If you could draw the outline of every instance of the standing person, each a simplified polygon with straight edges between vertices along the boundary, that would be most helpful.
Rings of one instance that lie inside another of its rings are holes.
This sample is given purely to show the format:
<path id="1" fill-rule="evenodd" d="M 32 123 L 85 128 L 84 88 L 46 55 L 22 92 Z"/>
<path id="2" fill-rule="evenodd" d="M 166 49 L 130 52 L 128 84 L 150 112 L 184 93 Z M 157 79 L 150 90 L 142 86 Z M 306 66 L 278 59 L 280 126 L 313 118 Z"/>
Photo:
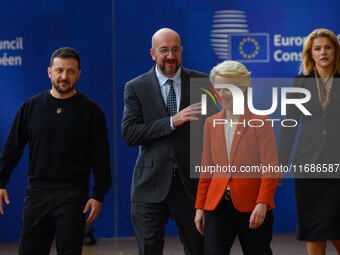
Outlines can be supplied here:
<path id="1" fill-rule="evenodd" d="M 190 178 L 190 122 L 198 119 L 201 109 L 199 102 L 190 106 L 190 78 L 208 77 L 207 75 L 181 67 L 182 49 L 180 37 L 176 32 L 168 28 L 164 28 L 157 31 L 152 38 L 152 47 L 150 51 L 152 58 L 156 64 L 150 71 L 128 82 L 125 87 L 124 99 L 125 105 L 122 123 L 122 137 L 128 146 L 140 146 L 139 153 L 134 171 L 131 189 L 132 219 L 140 255 L 149 254 L 163 254 L 165 226 L 170 216 L 175 222 L 186 254 L 197 255 L 204 253 L 203 244 L 203 239 L 196 229 L 194 223 L 194 204 L 198 180 Z"/>
<path id="2" fill-rule="evenodd" d="M 205 237 L 205 255 L 229 254 L 236 236 L 238 236 L 244 254 L 248 255 L 255 254 L 267 255 L 272 254 L 270 243 L 272 238 L 273 222 L 274 195 L 278 180 L 275 172 L 269 172 L 262 173 L 261 167 L 277 167 L 277 153 L 274 133 L 268 117 L 255 115 L 249 111 L 248 107 L 244 105 L 244 115 L 234 115 L 233 110 L 233 104 L 234 96 L 228 88 L 215 88 L 222 101 L 223 110 L 207 119 L 204 129 L 204 142 L 201 167 L 201 176 L 197 192 L 195 224 L 198 230 Z M 231 84 L 237 87 L 247 96 L 247 87 L 250 87 L 250 76 L 246 67 L 241 63 L 234 61 L 224 61 L 213 68 L 209 76 L 214 86 L 221 84 Z M 228 169 L 228 165 L 234 169 L 226 172 L 217 170 L 210 173 L 205 170 L 218 167 Z M 244 171 L 244 169 L 253 169 L 258 166 L 259 172 Z M 223 120 L 227 120 L 221 125 L 215 125 L 217 119 L 219 124 Z"/>
<path id="3" fill-rule="evenodd" d="M 306 39 L 303 49 L 303 58 L 300 68 L 304 75 L 299 75 L 295 77 L 293 86 L 308 89 L 311 94 L 311 99 L 303 106 L 310 112 L 312 116 L 305 116 L 294 106 L 288 106 L 286 119 L 293 119 L 302 126 L 301 133 L 298 139 L 293 164 L 297 166 L 302 166 L 306 169 L 315 166 L 324 166 L 328 172 L 312 176 L 307 173 L 294 180 L 298 222 L 297 233 L 297 239 L 307 241 L 307 250 L 310 255 L 326 254 L 326 240 L 331 240 L 340 255 L 340 179 L 335 175 L 330 170 L 340 163 L 340 154 L 338 149 L 340 142 L 340 80 L 340 48 L 338 40 L 334 33 L 327 29 L 315 29 Z M 298 127 L 281 128 L 278 145 L 279 164 L 288 165 L 290 156 Z M 336 178 L 323 178 L 332 176 Z"/>
<path id="4" fill-rule="evenodd" d="M 49 255 L 54 235 L 56 235 L 57 254 L 81 255 L 85 223 L 89 224 L 96 220 L 100 213 L 105 194 L 109 191 L 111 183 L 110 156 L 106 122 L 104 114 L 96 102 L 75 89 L 80 73 L 80 55 L 73 49 L 65 47 L 55 51 L 51 57 L 48 74 L 52 84 L 52 89 L 44 91 L 23 103 L 16 116 L 2 151 L 0 159 L 0 213 L 4 214 L 2 200 L 9 204 L 9 197 L 5 186 L 8 181 L 13 170 L 22 156 L 24 147 L 29 143 L 29 154 L 28 187 L 25 196 L 19 254 Z M 93 197 L 88 200 L 89 192 L 89 181 L 91 168 L 94 176 Z M 91 211 L 86 221 L 86 212 Z"/>

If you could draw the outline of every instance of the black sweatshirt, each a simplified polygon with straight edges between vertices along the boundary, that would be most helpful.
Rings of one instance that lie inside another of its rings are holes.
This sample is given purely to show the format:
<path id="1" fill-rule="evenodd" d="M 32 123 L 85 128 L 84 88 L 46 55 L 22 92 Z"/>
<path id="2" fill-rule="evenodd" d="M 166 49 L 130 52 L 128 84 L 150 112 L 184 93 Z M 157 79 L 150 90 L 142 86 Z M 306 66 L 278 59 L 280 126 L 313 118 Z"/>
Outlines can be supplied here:
<path id="1" fill-rule="evenodd" d="M 91 168 L 94 176 L 93 198 L 102 202 L 111 185 L 111 176 L 109 146 L 106 122 L 104 114 L 97 103 L 85 95 L 79 92 L 67 99 L 56 99 L 47 90 L 27 100 L 20 108 L 15 118 L 0 156 L 0 188 L 4 188 L 10 177 L 11 173 L 21 158 L 24 148 L 28 141 L 29 151 L 29 169 L 28 174 L 29 188 L 46 188 L 50 189 L 67 188 L 75 188 L 88 189 Z"/>

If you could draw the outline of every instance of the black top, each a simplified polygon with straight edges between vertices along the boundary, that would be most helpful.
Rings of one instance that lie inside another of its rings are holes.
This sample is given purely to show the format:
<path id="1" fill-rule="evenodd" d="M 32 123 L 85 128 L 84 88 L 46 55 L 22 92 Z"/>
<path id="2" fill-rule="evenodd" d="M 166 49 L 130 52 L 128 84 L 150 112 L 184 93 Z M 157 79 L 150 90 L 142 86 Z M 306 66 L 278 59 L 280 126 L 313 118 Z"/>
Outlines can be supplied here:
<path id="1" fill-rule="evenodd" d="M 279 137 L 278 144 L 278 148 L 279 164 L 288 165 L 290 156 L 298 129 L 299 125 L 302 124 L 301 134 L 298 139 L 293 162 L 295 164 L 314 164 L 318 159 L 324 161 L 324 163 L 339 163 L 340 159 L 339 147 L 340 141 L 340 134 L 339 130 L 340 124 L 340 120 L 339 116 L 340 110 L 340 74 L 336 73 L 333 80 L 333 86 L 331 92 L 331 98 L 327 110 L 323 112 L 319 99 L 318 91 L 314 72 L 307 76 L 301 75 L 295 77 L 293 87 L 300 87 L 309 90 L 311 94 L 311 98 L 308 102 L 304 103 L 304 107 L 313 115 L 305 116 L 296 106 L 291 104 L 287 105 L 287 112 L 286 119 L 293 119 L 299 123 L 296 127 L 282 127 Z M 290 93 L 291 98 L 299 98 L 302 94 Z M 335 176 L 335 171 L 331 174 Z"/>
<path id="2" fill-rule="evenodd" d="M 88 189 L 91 167 L 93 171 L 94 179 L 93 198 L 102 202 L 105 194 L 109 191 L 111 184 L 110 155 L 106 122 L 104 114 L 97 103 L 85 95 L 79 92 L 67 99 L 56 99 L 47 90 L 25 101 L 16 116 L 0 156 L 0 188 L 4 188 L 10 177 L 11 173 L 21 158 L 24 148 L 28 141 L 29 151 L 29 169 L 28 174 L 29 188 L 81 188 Z"/>
<path id="3" fill-rule="evenodd" d="M 333 87 L 330 93 L 331 98 L 327 110 L 323 110 L 319 101 L 319 96 L 314 71 L 306 76 L 300 75 L 295 77 L 293 87 L 299 87 L 308 89 L 311 94 L 311 99 L 303 105 L 313 115 L 309 116 L 303 115 L 299 109 L 293 105 L 287 105 L 287 112 L 286 119 L 293 119 L 297 121 L 301 127 L 301 132 L 297 141 L 293 163 L 297 167 L 294 173 L 294 184 L 297 213 L 297 239 L 309 241 L 334 240 L 340 240 L 340 222 L 339 218 L 340 212 L 340 171 L 337 169 L 340 162 L 340 153 L 339 149 L 340 139 L 340 74 L 336 73 L 333 80 Z M 288 165 L 298 127 L 282 127 L 278 142 L 278 146 L 279 164 Z M 291 93 L 292 98 L 298 98 L 298 95 Z"/>

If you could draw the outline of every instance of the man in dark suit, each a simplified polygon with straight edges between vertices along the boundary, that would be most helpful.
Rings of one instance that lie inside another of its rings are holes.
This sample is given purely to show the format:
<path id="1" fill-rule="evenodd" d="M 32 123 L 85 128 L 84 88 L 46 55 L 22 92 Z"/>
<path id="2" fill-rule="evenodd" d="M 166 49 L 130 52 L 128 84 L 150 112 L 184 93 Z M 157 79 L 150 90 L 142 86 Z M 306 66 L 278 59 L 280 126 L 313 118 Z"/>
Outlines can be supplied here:
<path id="1" fill-rule="evenodd" d="M 198 180 L 190 178 L 190 122 L 200 119 L 201 103 L 190 104 L 190 78 L 206 78 L 207 75 L 181 67 L 182 46 L 179 35 L 171 29 L 163 28 L 156 32 L 152 38 L 152 47 L 150 51 L 152 57 L 156 64 L 150 71 L 128 82 L 125 87 L 124 99 L 125 103 L 122 124 L 122 137 L 128 146 L 140 146 L 139 154 L 134 171 L 131 190 L 132 212 L 132 219 L 138 246 L 139 254 L 163 254 L 165 224 L 170 216 L 175 222 L 186 254 L 199 255 L 204 253 L 202 237 L 196 229 L 194 223 L 194 203 L 196 195 Z"/>

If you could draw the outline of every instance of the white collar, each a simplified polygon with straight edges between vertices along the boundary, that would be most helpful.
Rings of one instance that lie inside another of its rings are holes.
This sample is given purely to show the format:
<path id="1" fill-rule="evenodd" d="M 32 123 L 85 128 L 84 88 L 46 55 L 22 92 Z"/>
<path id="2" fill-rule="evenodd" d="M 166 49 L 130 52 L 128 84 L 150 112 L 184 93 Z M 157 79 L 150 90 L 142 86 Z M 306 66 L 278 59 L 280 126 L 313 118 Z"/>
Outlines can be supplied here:
<path id="1" fill-rule="evenodd" d="M 179 68 L 177 72 L 174 77 L 169 78 L 161 74 L 158 70 L 157 65 L 155 66 L 156 76 L 157 78 L 161 87 L 166 83 L 168 79 L 172 79 L 174 82 L 174 84 L 180 84 L 181 82 L 181 68 Z"/>

